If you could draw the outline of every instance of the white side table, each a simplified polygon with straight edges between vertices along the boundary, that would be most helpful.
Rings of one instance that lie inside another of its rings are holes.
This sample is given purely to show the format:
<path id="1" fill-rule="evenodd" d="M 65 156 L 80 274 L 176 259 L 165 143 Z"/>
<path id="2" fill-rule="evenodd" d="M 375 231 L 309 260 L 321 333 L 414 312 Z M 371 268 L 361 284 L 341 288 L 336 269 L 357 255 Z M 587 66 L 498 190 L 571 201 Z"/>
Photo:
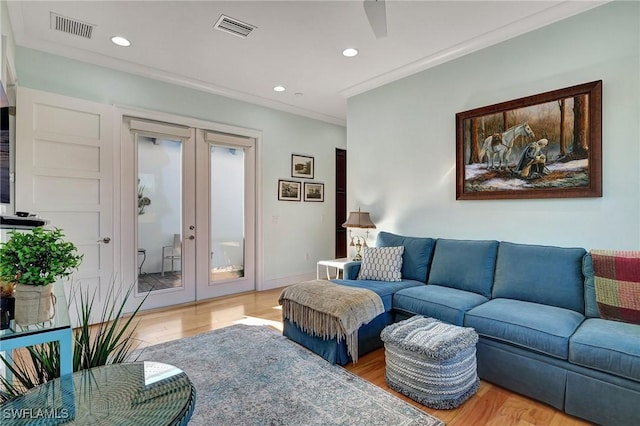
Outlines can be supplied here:
<path id="1" fill-rule="evenodd" d="M 326 270 L 326 274 L 327 280 L 331 280 L 330 268 L 335 268 L 335 279 L 338 279 L 340 276 L 340 271 L 344 271 L 344 265 L 352 260 L 348 258 L 339 258 L 341 259 L 326 260 L 322 260 L 317 262 L 317 279 L 320 279 L 320 267 L 325 265 Z"/>

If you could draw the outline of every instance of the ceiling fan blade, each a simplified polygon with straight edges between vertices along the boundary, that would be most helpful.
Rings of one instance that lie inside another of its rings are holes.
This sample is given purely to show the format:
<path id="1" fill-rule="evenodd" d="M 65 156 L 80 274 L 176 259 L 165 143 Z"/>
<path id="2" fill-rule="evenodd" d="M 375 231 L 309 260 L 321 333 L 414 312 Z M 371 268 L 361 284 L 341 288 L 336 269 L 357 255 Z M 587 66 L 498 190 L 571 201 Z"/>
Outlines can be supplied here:
<path id="1" fill-rule="evenodd" d="M 376 38 L 382 38 L 387 36 L 387 30 L 386 9 L 385 0 L 364 0 L 363 5 L 367 18 Z"/>

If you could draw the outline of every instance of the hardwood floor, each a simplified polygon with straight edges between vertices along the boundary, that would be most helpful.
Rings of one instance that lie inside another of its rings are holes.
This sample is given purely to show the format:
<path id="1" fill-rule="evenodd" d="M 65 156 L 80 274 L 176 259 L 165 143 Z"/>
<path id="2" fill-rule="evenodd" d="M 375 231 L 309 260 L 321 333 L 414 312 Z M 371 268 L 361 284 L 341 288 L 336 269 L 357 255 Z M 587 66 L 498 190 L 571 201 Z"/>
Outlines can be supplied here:
<path id="1" fill-rule="evenodd" d="M 152 345 L 193 335 L 239 323 L 268 325 L 278 330 L 282 331 L 281 312 L 278 302 L 281 288 L 262 292 L 252 292 L 190 304 L 144 312 L 140 314 L 136 336 L 140 341 L 141 346 Z M 567 415 L 551 407 L 483 381 L 477 394 L 456 409 L 450 410 L 432 410 L 388 388 L 384 378 L 385 365 L 384 352 L 382 348 L 361 357 L 357 365 L 349 364 L 346 368 L 361 377 L 442 420 L 450 426 L 474 426 L 483 425 L 492 426 L 513 425 L 522 426 L 531 425 L 566 426 L 589 425 L 587 423 Z"/>

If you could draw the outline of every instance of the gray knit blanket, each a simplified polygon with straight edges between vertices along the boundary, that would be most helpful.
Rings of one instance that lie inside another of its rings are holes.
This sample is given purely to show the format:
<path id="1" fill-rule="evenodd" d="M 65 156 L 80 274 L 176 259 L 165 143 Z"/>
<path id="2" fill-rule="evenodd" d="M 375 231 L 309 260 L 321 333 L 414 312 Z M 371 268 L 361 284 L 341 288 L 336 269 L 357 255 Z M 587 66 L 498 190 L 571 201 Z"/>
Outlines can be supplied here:
<path id="1" fill-rule="evenodd" d="M 374 292 L 368 289 L 348 287 L 323 280 L 313 280 L 292 285 L 286 288 L 280 295 L 279 302 L 282 306 L 283 318 L 295 323 L 299 328 L 310 335 L 320 337 L 326 340 L 336 338 L 338 342 L 345 340 L 347 351 L 354 363 L 358 361 L 358 329 L 385 311 L 381 298 Z"/>

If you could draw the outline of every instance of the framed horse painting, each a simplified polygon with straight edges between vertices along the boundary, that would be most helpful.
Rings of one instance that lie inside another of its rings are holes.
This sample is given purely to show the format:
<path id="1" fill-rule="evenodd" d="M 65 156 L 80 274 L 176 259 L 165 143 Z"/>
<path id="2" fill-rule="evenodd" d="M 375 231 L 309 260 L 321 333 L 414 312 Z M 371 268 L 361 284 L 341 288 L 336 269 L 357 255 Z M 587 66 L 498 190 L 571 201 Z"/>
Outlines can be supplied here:
<path id="1" fill-rule="evenodd" d="M 467 111 L 456 114 L 456 199 L 462 200 L 483 199 L 602 197 L 601 125 L 602 119 L 602 80 L 583 84 Z"/>

